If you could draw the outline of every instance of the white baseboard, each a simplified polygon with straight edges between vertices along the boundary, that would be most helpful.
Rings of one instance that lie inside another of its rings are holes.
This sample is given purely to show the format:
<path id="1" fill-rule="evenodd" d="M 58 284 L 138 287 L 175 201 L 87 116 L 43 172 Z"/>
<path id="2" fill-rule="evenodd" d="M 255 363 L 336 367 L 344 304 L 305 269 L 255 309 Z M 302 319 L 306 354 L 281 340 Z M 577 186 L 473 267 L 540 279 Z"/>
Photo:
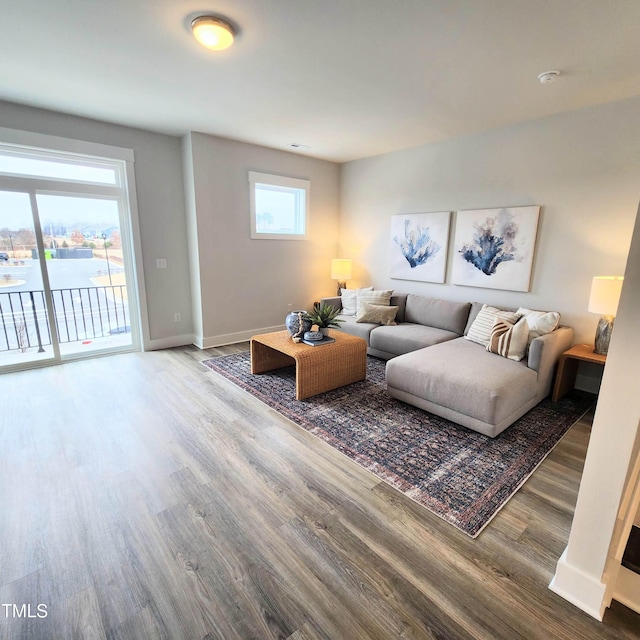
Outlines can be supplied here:
<path id="1" fill-rule="evenodd" d="M 215 336 L 211 336 L 203 339 L 200 344 L 194 338 L 193 343 L 201 349 L 205 349 L 210 348 L 233 344 L 250 340 L 252 336 L 264 333 L 268 333 L 277 331 L 281 331 L 285 328 L 282 324 L 278 326 L 269 327 L 244 331 L 230 334 L 224 334 Z"/>
<path id="2" fill-rule="evenodd" d="M 194 338 L 193 334 L 184 334 L 186 335 L 172 336 L 165 338 L 149 340 L 143 349 L 146 351 L 158 350 L 181 346 L 189 345 L 194 343 Z"/>
<path id="3" fill-rule="evenodd" d="M 566 548 L 557 564 L 556 573 L 548 587 L 552 591 L 601 622 L 607 605 L 605 601 L 606 595 L 606 585 L 599 580 L 592 577 L 566 561 Z"/>

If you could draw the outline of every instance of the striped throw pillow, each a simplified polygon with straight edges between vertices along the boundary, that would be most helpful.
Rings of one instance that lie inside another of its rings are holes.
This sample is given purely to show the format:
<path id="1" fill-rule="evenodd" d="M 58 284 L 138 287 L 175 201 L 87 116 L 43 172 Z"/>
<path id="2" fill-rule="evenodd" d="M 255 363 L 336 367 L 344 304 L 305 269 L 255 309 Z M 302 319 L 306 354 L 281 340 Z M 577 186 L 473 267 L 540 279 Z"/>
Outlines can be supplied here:
<path id="1" fill-rule="evenodd" d="M 521 361 L 526 352 L 528 344 L 529 327 L 525 317 L 522 317 L 514 324 L 503 318 L 496 318 L 491 331 L 489 342 L 486 347 L 487 351 L 491 352 L 515 361 Z"/>
<path id="2" fill-rule="evenodd" d="M 482 345 L 486 347 L 489 342 L 493 325 L 497 318 L 504 319 L 514 324 L 517 320 L 519 316 L 514 312 L 506 311 L 484 304 L 472 324 L 465 338 Z"/>

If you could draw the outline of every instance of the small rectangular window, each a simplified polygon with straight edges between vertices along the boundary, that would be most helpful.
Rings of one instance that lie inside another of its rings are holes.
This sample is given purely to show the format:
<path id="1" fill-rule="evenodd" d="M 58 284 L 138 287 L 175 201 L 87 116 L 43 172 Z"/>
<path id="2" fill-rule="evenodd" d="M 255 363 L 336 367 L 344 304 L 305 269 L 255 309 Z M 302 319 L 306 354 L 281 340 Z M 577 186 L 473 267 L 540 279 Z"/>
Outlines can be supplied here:
<path id="1" fill-rule="evenodd" d="M 250 193 L 251 223 L 251 239 L 306 239 L 307 216 L 310 188 L 309 180 L 267 174 L 249 171 Z"/>

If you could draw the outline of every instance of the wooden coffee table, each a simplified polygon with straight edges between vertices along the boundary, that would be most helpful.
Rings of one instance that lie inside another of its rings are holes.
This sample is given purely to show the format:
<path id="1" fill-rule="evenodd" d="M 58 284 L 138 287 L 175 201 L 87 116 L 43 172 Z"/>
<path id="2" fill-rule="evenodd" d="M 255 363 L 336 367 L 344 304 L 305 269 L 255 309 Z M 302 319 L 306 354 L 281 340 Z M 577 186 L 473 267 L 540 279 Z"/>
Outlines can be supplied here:
<path id="1" fill-rule="evenodd" d="M 366 354 L 367 348 L 365 340 L 339 331 L 330 331 L 330 337 L 336 339 L 334 343 L 316 346 L 293 342 L 287 330 L 278 332 L 258 335 L 251 337 L 251 374 L 259 374 L 295 364 L 296 370 L 296 399 L 300 400 L 362 380 L 366 379 Z"/>

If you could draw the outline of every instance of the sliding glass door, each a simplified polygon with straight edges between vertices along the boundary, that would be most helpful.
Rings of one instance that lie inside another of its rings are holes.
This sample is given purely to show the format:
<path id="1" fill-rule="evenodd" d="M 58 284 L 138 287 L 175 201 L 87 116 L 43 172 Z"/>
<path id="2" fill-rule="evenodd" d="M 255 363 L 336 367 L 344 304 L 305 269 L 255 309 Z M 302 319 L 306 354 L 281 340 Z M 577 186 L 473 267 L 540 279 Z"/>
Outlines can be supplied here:
<path id="1" fill-rule="evenodd" d="M 45 261 L 50 287 L 61 354 L 83 354 L 132 345 L 131 317 L 125 264 L 120 229 L 118 200 L 50 194 L 36 194 L 45 251 Z"/>
<path id="2" fill-rule="evenodd" d="M 119 161 L 38 150 L 0 144 L 0 371 L 30 366 L 37 362 L 55 361 L 105 353 L 138 349 L 140 341 L 138 304 L 135 292 L 130 220 L 127 202 L 125 165 Z"/>
<path id="3" fill-rule="evenodd" d="M 51 325 L 46 303 L 43 275 L 37 256 L 35 223 L 33 219 L 30 193 L 2 190 L 0 194 L 0 366 L 18 366 L 22 364 L 55 358 L 54 346 L 55 341 L 51 334 Z"/>

